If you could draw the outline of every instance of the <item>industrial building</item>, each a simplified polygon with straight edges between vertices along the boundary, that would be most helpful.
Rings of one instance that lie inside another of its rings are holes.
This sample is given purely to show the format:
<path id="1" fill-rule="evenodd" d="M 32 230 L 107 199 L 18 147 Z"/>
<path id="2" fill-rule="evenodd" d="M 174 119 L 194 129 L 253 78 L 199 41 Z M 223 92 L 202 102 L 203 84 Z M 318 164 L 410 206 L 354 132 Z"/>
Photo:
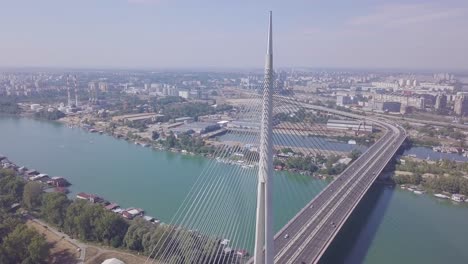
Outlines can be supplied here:
<path id="1" fill-rule="evenodd" d="M 425 104 L 425 98 L 420 96 L 412 96 L 408 95 L 396 94 L 390 93 L 392 94 L 374 94 L 373 97 L 373 104 L 374 104 L 378 102 L 384 103 L 382 102 L 397 102 L 401 103 L 402 107 L 413 107 L 417 109 L 424 109 L 426 105 Z M 376 109 L 376 106 L 372 106 L 373 109 Z"/>
<path id="2" fill-rule="evenodd" d="M 191 134 L 200 135 L 214 131 L 219 129 L 222 127 L 218 124 L 213 122 L 193 122 L 191 123 L 187 123 L 172 127 L 172 128 L 168 129 L 173 132 L 176 136 L 186 134 Z"/>
<path id="3" fill-rule="evenodd" d="M 111 121 L 119 121 L 125 123 L 123 124 L 148 123 L 152 123 L 156 122 L 164 117 L 164 115 L 153 113 L 141 113 L 137 114 L 133 114 L 118 116 L 113 117 Z"/>
<path id="4" fill-rule="evenodd" d="M 372 123 L 368 123 L 364 121 L 356 120 L 339 120 L 330 119 L 327 123 L 327 129 L 336 130 L 346 130 L 364 132 L 373 132 L 373 127 Z"/>
<path id="5" fill-rule="evenodd" d="M 374 105 L 374 109 L 379 111 L 386 112 L 399 113 L 401 110 L 401 103 L 399 102 L 375 102 Z"/>
<path id="6" fill-rule="evenodd" d="M 350 105 L 348 104 L 353 104 L 354 102 L 353 98 L 352 98 L 349 96 L 338 95 L 337 97 L 336 104 L 336 105 L 341 106 Z"/>
<path id="7" fill-rule="evenodd" d="M 227 127 L 230 128 L 246 129 L 253 130 L 259 130 L 261 125 L 257 122 L 241 121 L 232 121 L 228 123 L 227 122 Z"/>

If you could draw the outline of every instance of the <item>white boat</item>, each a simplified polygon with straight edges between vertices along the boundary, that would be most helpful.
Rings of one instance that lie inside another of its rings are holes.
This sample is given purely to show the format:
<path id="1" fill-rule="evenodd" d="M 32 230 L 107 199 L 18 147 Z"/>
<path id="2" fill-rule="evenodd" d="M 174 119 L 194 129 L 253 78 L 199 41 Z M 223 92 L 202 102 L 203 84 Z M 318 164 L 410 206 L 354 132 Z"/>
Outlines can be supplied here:
<path id="1" fill-rule="evenodd" d="M 442 194 L 434 194 L 435 197 L 443 199 L 449 199 L 450 197 L 446 195 Z"/>
<path id="2" fill-rule="evenodd" d="M 350 140 L 349 139 L 348 144 L 352 145 L 356 145 L 358 143 L 354 140 Z"/>
<path id="3" fill-rule="evenodd" d="M 424 193 L 421 191 L 416 190 L 414 191 L 412 192 L 419 195 Z"/>

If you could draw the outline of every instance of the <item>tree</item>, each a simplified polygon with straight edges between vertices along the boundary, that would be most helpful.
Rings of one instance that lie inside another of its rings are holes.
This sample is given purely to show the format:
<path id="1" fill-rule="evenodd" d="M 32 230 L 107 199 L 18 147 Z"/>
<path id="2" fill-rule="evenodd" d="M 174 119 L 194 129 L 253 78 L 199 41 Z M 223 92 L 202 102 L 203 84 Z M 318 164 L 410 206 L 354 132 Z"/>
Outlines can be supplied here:
<path id="1" fill-rule="evenodd" d="M 21 109 L 16 102 L 10 101 L 7 99 L 5 99 L 9 101 L 3 101 L 3 99 L 0 103 L 0 113 L 6 114 L 15 115 L 19 114 L 21 111 Z"/>
<path id="2" fill-rule="evenodd" d="M 352 159 L 352 161 L 356 160 L 358 158 L 360 158 L 358 157 L 362 154 L 361 151 L 357 150 L 354 149 L 349 155 L 348 157 Z"/>
<path id="3" fill-rule="evenodd" d="M 165 141 L 163 142 L 165 143 L 163 143 L 166 148 L 172 148 L 176 145 L 177 141 L 176 137 L 175 136 L 172 131 L 171 131 L 169 135 L 167 136 Z"/>
<path id="4" fill-rule="evenodd" d="M 56 120 L 65 117 L 66 115 L 62 112 L 58 110 L 49 111 L 47 110 L 41 110 L 41 111 L 34 113 L 34 117 L 39 119 L 52 120 Z"/>
<path id="5" fill-rule="evenodd" d="M 464 178 L 462 179 L 460 179 L 460 193 L 466 195 L 468 195 L 468 180 Z"/>
<path id="6" fill-rule="evenodd" d="M 22 200 L 22 196 L 25 182 L 21 178 L 17 177 L 11 172 L 7 170 L 2 170 L 4 171 L 0 171 L 0 207 L 8 208 L 14 203 L 20 202 Z"/>
<path id="7" fill-rule="evenodd" d="M 24 186 L 23 197 L 23 203 L 27 209 L 31 210 L 36 208 L 40 206 L 41 205 L 42 193 L 42 187 L 40 183 L 36 182 L 29 182 Z"/>
<path id="8" fill-rule="evenodd" d="M 18 218 L 14 217 L 3 210 L 0 210 L 0 246 L 2 243 L 4 238 L 18 226 L 21 222 Z M 0 263 L 4 263 L 2 262 L 0 261 Z"/>
<path id="9" fill-rule="evenodd" d="M 0 178 L 6 177 L 9 176 L 16 176 L 16 174 L 14 170 L 8 169 L 0 169 Z"/>
<path id="10" fill-rule="evenodd" d="M 45 193 L 43 196 L 42 201 L 41 214 L 44 219 L 48 222 L 59 227 L 63 227 L 65 220 L 67 209 L 71 202 L 64 193 L 58 193 L 52 192 L 54 193 Z"/>
<path id="11" fill-rule="evenodd" d="M 171 239 L 172 235 L 174 231 L 172 230 L 168 230 L 172 227 L 162 226 L 161 225 L 156 228 L 153 229 L 149 232 L 143 235 L 142 244 L 145 254 L 149 254 L 152 252 L 161 252 L 160 250 L 166 247 Z"/>
<path id="12" fill-rule="evenodd" d="M 124 238 L 124 246 L 131 250 L 143 251 L 144 250 L 143 245 L 143 236 L 151 231 L 151 230 L 156 228 L 155 226 L 142 219 L 135 219 L 130 225 Z"/>
<path id="13" fill-rule="evenodd" d="M 291 148 L 287 147 L 288 148 L 283 148 L 279 151 L 282 153 L 286 153 L 284 154 L 290 153 L 294 153 L 294 152 Z"/>
<path id="14" fill-rule="evenodd" d="M 0 260 L 4 263 L 25 263 L 36 264 L 46 263 L 46 259 L 49 254 L 49 246 L 42 235 L 41 235 L 32 229 L 23 224 L 20 224 L 5 238 L 2 244 L 0 254 Z"/>
<path id="15" fill-rule="evenodd" d="M 160 136 L 160 134 L 156 131 L 152 131 L 152 140 L 157 140 Z"/>
<path id="16" fill-rule="evenodd" d="M 89 233 L 92 226 L 89 220 L 89 212 L 86 212 L 87 202 L 82 200 L 76 200 L 67 208 L 64 226 L 66 232 L 73 237 L 78 237 L 83 240 L 88 240 L 90 237 Z"/>
<path id="17" fill-rule="evenodd" d="M 31 239 L 27 249 L 30 256 L 31 263 L 40 263 L 46 260 L 49 255 L 49 250 L 50 248 L 43 236 L 42 236 L 37 233 L 31 238 Z"/>
<path id="18" fill-rule="evenodd" d="M 95 230 L 96 236 L 99 242 L 103 242 L 110 245 L 114 247 L 118 247 L 121 245 L 129 226 L 127 222 L 119 216 L 113 213 L 106 211 L 104 211 L 102 215 L 96 219 Z"/>
<path id="19" fill-rule="evenodd" d="M 459 182 L 457 178 L 455 177 L 445 177 L 441 178 L 441 186 L 443 190 L 453 194 L 454 193 L 459 193 Z"/>
<path id="20" fill-rule="evenodd" d="M 67 233 L 74 237 L 78 237 L 82 240 L 89 241 L 100 241 L 118 248 L 122 243 L 122 241 L 128 228 L 128 223 L 118 215 L 104 210 L 103 207 L 95 204 L 91 204 L 85 201 L 73 201 L 66 210 L 64 228 Z"/>

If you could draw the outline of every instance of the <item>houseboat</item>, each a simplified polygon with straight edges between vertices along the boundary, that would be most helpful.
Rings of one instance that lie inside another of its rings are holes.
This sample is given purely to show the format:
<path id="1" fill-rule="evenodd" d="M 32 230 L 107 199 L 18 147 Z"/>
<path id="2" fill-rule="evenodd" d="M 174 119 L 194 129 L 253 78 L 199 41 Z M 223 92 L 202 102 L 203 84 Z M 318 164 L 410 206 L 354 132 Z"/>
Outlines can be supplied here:
<path id="1" fill-rule="evenodd" d="M 452 201 L 459 202 L 463 202 L 467 199 L 466 198 L 464 195 L 460 194 L 452 194 L 451 199 Z"/>
<path id="2" fill-rule="evenodd" d="M 76 195 L 77 200 L 78 199 L 80 199 L 89 201 L 93 203 L 98 203 L 102 201 L 103 201 L 103 199 L 97 195 L 91 194 L 81 192 Z"/>

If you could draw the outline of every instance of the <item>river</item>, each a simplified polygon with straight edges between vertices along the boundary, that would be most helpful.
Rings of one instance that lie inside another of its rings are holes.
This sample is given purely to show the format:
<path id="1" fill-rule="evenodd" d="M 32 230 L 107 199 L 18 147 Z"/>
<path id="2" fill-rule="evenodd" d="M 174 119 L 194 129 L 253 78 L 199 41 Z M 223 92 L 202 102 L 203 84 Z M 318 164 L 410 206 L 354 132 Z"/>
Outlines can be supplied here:
<path id="1" fill-rule="evenodd" d="M 203 158 L 153 150 L 132 144 L 109 136 L 89 133 L 77 128 L 73 129 L 54 122 L 43 122 L 22 118 L 0 117 L 0 153 L 7 156 L 14 162 L 53 176 L 63 176 L 73 184 L 70 188 L 72 195 L 78 192 L 95 193 L 124 207 L 142 207 L 148 214 L 158 218 L 165 222 L 169 222 L 204 168 L 212 161 Z M 465 249 L 468 237 L 468 207 L 447 201 L 440 201 L 427 195 L 420 196 L 401 190 L 375 185 L 371 190 L 331 247 L 323 261 L 325 263 L 468 263 L 468 253 Z M 327 182 L 300 175 L 283 172 L 275 174 L 275 228 L 279 229 L 310 199 L 326 186 Z M 254 192 L 248 192 L 247 197 L 255 198 Z M 218 165 L 222 169 L 233 165 Z M 292 191 L 297 195 L 289 195 Z"/>

